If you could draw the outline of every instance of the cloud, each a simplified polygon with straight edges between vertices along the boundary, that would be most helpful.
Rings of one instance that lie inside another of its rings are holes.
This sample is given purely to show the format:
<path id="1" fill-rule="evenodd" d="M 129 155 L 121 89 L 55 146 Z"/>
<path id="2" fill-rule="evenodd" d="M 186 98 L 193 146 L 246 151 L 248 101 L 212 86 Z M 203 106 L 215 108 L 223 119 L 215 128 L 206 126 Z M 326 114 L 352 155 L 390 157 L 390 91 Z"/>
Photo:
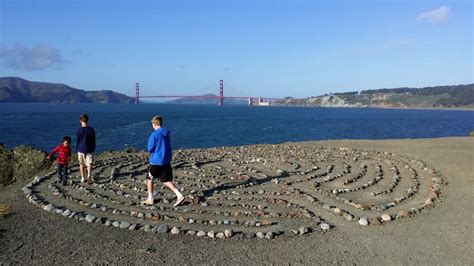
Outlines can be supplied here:
<path id="1" fill-rule="evenodd" d="M 36 71 L 43 70 L 47 68 L 55 66 L 58 68 L 60 64 L 64 62 L 63 58 L 60 54 L 58 49 L 45 45 L 41 45 L 29 48 L 22 45 L 15 45 L 14 47 L 0 46 L 0 58 L 3 62 L 6 67 L 19 70 Z"/>
<path id="2" fill-rule="evenodd" d="M 450 15 L 450 8 L 446 6 L 442 6 L 437 9 L 426 11 L 419 14 L 418 13 L 417 20 L 420 21 L 432 24 L 440 24 L 446 22 L 448 18 Z"/>

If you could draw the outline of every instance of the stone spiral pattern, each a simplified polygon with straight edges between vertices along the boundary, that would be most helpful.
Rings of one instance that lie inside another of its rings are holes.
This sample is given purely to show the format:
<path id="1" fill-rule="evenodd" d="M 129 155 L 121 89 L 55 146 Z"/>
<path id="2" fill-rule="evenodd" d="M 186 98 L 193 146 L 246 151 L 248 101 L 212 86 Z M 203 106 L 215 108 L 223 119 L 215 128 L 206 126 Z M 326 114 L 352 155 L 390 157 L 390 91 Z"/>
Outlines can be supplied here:
<path id="1" fill-rule="evenodd" d="M 74 219 L 130 230 L 140 230 L 152 233 L 169 233 L 175 235 L 194 235 L 198 237 L 221 238 L 253 238 L 272 239 L 276 237 L 301 235 L 317 232 L 325 232 L 345 223 L 355 226 L 380 225 L 414 215 L 434 206 L 439 201 L 443 183 L 441 176 L 422 161 L 391 153 L 344 148 L 328 148 L 293 145 L 259 145 L 247 147 L 188 150 L 178 150 L 174 152 L 173 167 L 176 185 L 186 197 L 186 202 L 177 208 L 173 208 L 174 195 L 156 180 L 155 188 L 158 193 L 153 206 L 144 206 L 139 203 L 146 195 L 145 177 L 147 173 L 147 155 L 143 153 L 112 153 L 107 159 L 95 161 L 93 174 L 97 182 L 91 185 L 79 182 L 77 166 L 71 169 L 69 185 L 65 186 L 55 183 L 55 173 L 37 177 L 23 188 L 23 192 L 30 202 L 46 210 Z"/>

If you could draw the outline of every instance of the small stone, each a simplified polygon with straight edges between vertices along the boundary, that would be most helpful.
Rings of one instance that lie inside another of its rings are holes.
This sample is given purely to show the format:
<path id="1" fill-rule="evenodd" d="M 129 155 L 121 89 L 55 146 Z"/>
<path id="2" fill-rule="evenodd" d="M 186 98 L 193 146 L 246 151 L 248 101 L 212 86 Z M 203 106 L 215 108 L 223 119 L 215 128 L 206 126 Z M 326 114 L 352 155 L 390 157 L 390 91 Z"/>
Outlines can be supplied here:
<path id="1" fill-rule="evenodd" d="M 106 226 L 110 226 L 112 224 L 111 221 L 107 220 L 104 224 Z"/>
<path id="2" fill-rule="evenodd" d="M 179 232 L 181 232 L 179 228 L 175 227 L 174 226 L 171 230 L 171 234 L 173 235 L 177 235 L 181 233 Z"/>
<path id="3" fill-rule="evenodd" d="M 248 239 L 252 239 L 256 237 L 255 233 L 249 232 L 247 233 L 246 234 L 245 232 L 244 237 Z"/>
<path id="4" fill-rule="evenodd" d="M 138 213 L 137 216 L 139 218 L 144 218 L 144 214 L 142 213 Z"/>
<path id="5" fill-rule="evenodd" d="M 256 236 L 261 239 L 265 238 L 265 235 L 261 232 L 257 232 Z"/>
<path id="6" fill-rule="evenodd" d="M 266 233 L 265 238 L 269 239 L 273 239 L 274 237 L 274 233 L 270 231 L 271 232 L 267 232 L 267 235 Z"/>
<path id="7" fill-rule="evenodd" d="M 391 216 L 388 214 L 383 214 L 381 217 L 381 218 L 383 222 L 387 222 L 392 220 Z"/>
<path id="8" fill-rule="evenodd" d="M 233 236 L 233 231 L 229 229 L 226 229 L 224 232 L 225 237 L 228 238 Z"/>
<path id="9" fill-rule="evenodd" d="M 428 205 L 434 204 L 433 203 L 433 202 L 432 198 L 428 198 L 425 200 L 425 204 Z"/>
<path id="10" fill-rule="evenodd" d="M 213 238 L 215 237 L 215 232 L 212 230 L 213 231 L 209 231 L 207 234 L 208 237 Z"/>
<path id="11" fill-rule="evenodd" d="M 85 220 L 90 223 L 92 223 L 96 218 L 93 216 L 88 214 L 87 216 L 86 214 Z"/>
<path id="12" fill-rule="evenodd" d="M 156 230 L 159 233 L 167 233 L 169 229 L 168 225 L 164 224 L 162 224 L 158 226 Z"/>
<path id="13" fill-rule="evenodd" d="M 147 232 L 151 232 L 152 228 L 151 225 L 146 225 L 143 227 L 143 231 Z"/>
<path id="14" fill-rule="evenodd" d="M 202 237 L 206 235 L 207 234 L 203 231 L 198 231 L 197 234 L 198 237 Z"/>
<path id="15" fill-rule="evenodd" d="M 367 226 L 368 224 L 368 220 L 365 218 L 361 217 L 358 222 L 359 224 L 363 226 Z"/>
<path id="16" fill-rule="evenodd" d="M 130 223 L 126 222 L 121 222 L 119 228 L 123 229 L 128 228 L 130 227 Z"/>
<path id="17" fill-rule="evenodd" d="M 115 221 L 111 224 L 115 227 L 119 227 L 120 225 L 121 224 L 117 221 Z"/>
<path id="18" fill-rule="evenodd" d="M 398 217 L 400 218 L 404 218 L 409 217 L 410 213 L 409 212 L 405 210 L 401 210 L 400 212 L 399 210 Z"/>
<path id="19" fill-rule="evenodd" d="M 42 208 L 47 211 L 53 211 L 55 209 L 54 205 L 50 204 L 47 205 Z"/>
<path id="20" fill-rule="evenodd" d="M 353 220 L 354 216 L 353 218 L 353 215 L 349 214 L 345 214 L 344 217 L 348 222 L 349 220 L 349 222 Z"/>
<path id="21" fill-rule="evenodd" d="M 137 224 L 132 224 L 128 229 L 132 231 L 136 229 L 137 228 Z"/>
<path id="22" fill-rule="evenodd" d="M 201 205 L 203 207 L 207 207 L 208 205 L 208 203 L 206 202 L 202 202 Z"/>
<path id="23" fill-rule="evenodd" d="M 216 237 L 220 239 L 224 239 L 225 238 L 225 234 L 221 232 L 220 232 L 216 234 Z"/>
<path id="24" fill-rule="evenodd" d="M 301 235 L 303 235 L 310 232 L 310 229 L 307 227 L 302 226 L 302 227 L 299 228 L 298 233 Z"/>
<path id="25" fill-rule="evenodd" d="M 320 223 L 320 228 L 324 231 L 329 231 L 330 229 L 330 225 L 326 223 L 322 223 L 321 225 Z"/>

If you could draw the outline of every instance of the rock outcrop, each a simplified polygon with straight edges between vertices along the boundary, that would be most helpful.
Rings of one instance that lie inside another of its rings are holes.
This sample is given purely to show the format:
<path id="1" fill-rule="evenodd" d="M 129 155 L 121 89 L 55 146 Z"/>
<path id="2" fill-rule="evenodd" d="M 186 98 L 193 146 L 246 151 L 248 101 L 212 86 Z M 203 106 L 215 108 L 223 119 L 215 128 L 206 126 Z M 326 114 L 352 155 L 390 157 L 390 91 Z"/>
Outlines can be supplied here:
<path id="1" fill-rule="evenodd" d="M 5 186 L 19 180 L 25 180 L 30 178 L 36 174 L 51 168 L 53 164 L 53 160 L 47 159 L 47 153 L 38 149 L 26 146 L 19 146 L 10 151 L 5 145 L 0 145 L 0 186 Z"/>

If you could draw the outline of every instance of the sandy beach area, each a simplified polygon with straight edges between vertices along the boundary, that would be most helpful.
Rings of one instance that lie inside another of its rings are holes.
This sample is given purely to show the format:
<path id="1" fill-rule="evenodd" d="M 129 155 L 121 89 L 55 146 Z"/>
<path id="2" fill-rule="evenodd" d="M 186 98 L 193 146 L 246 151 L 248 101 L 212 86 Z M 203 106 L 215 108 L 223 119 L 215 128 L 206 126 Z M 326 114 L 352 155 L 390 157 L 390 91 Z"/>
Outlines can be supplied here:
<path id="1" fill-rule="evenodd" d="M 172 209 L 173 196 L 157 185 L 159 194 L 154 208 L 141 206 L 139 202 L 145 194 L 146 153 L 104 153 L 97 157 L 96 170 L 97 184 L 90 185 L 77 182 L 77 168 L 71 168 L 71 183 L 65 187 L 53 183 L 56 177 L 51 175 L 32 183 L 33 177 L 26 181 L 19 181 L 0 190 L 0 203 L 4 209 L 0 219 L 0 264 L 268 264 L 272 263 L 285 264 L 435 264 L 474 265 L 474 137 L 454 137 L 430 139 L 317 141 L 253 146 L 175 151 L 173 165 L 176 182 L 187 197 L 186 205 Z"/>

